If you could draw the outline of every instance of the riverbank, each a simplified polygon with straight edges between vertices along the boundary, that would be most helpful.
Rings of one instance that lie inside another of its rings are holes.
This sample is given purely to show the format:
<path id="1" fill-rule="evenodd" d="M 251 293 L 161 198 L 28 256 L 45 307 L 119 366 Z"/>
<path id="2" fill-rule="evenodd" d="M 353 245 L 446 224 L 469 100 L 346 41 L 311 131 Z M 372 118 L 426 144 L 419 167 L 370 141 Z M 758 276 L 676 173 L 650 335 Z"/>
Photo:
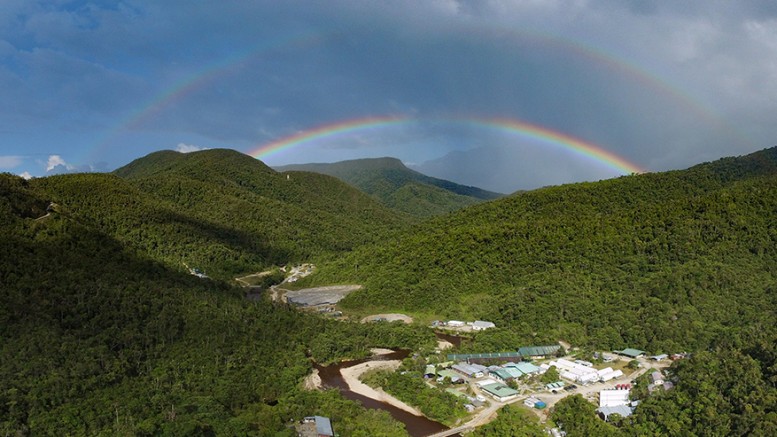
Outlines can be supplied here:
<path id="1" fill-rule="evenodd" d="M 424 416 L 419 410 L 401 401 L 390 395 L 381 389 L 375 389 L 365 384 L 359 379 L 361 375 L 368 371 L 375 370 L 387 370 L 394 371 L 401 365 L 401 360 L 389 360 L 387 361 L 369 361 L 346 368 L 340 369 L 340 372 L 349 389 L 353 392 L 380 402 L 386 403 L 407 412 L 417 416 Z"/>
<path id="2" fill-rule="evenodd" d="M 319 374 L 319 370 L 316 368 L 314 368 L 311 373 L 304 379 L 303 383 L 303 387 L 307 390 L 316 390 L 321 389 L 322 385 L 322 380 Z"/>

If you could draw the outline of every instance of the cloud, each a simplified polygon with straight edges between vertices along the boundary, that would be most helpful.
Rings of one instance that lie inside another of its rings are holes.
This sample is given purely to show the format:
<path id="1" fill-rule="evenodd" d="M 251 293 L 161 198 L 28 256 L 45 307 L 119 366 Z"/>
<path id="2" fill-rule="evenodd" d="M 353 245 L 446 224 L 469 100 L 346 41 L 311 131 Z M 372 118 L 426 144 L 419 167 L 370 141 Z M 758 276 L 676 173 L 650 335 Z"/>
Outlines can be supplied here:
<path id="1" fill-rule="evenodd" d="M 31 179 L 34 177 L 27 171 L 22 172 L 24 173 L 19 174 L 19 176 L 27 180 Z"/>
<path id="2" fill-rule="evenodd" d="M 89 172 L 94 170 L 92 166 L 84 164 L 85 165 L 75 165 L 67 162 L 59 155 L 49 155 L 46 165 L 46 174 L 50 175 L 81 172 Z"/>
<path id="3" fill-rule="evenodd" d="M 452 117 L 517 119 L 590 142 L 656 171 L 688 166 L 703 160 L 746 153 L 775 143 L 777 136 L 777 3 L 772 0 L 663 2 L 656 0 L 392 0 L 332 0 L 328 2 L 187 2 L 183 0 L 102 2 L 2 0 L 0 8 L 0 142 L 3 146 L 0 168 L 12 169 L 17 156 L 43 156 L 34 174 L 116 168 L 165 144 L 185 153 L 205 148 L 180 142 L 233 146 L 245 150 L 289 134 L 352 119 L 393 115 L 430 119 Z M 426 136 L 395 127 L 322 139 L 272 157 L 297 162 L 314 159 L 326 161 L 388 155 L 419 163 L 441 157 L 454 150 L 501 144 L 478 131 L 462 136 L 446 126 L 447 132 Z M 526 169 L 521 180 L 504 178 L 505 184 L 555 183 Z M 87 167 L 66 162 L 61 155 L 108 161 L 108 165 Z M 569 175 L 586 179 L 599 176 L 570 166 Z M 543 151 L 546 159 L 537 168 L 552 168 L 555 157 Z M 527 157 L 508 154 L 501 161 L 525 162 Z M 59 154 L 46 161 L 54 143 Z"/>
<path id="4" fill-rule="evenodd" d="M 20 156 L 8 155 L 6 156 L 0 156 L 0 170 L 5 169 L 12 169 L 17 167 L 22 164 L 23 158 Z"/>
<path id="5" fill-rule="evenodd" d="M 194 145 L 190 145 L 183 143 L 179 143 L 176 147 L 175 151 L 182 153 L 188 153 L 205 150 L 208 150 L 208 148 Z"/>
<path id="6" fill-rule="evenodd" d="M 72 166 L 68 165 L 63 158 L 59 155 L 50 155 L 47 162 L 46 167 L 46 171 L 49 172 L 59 169 L 71 170 Z"/>

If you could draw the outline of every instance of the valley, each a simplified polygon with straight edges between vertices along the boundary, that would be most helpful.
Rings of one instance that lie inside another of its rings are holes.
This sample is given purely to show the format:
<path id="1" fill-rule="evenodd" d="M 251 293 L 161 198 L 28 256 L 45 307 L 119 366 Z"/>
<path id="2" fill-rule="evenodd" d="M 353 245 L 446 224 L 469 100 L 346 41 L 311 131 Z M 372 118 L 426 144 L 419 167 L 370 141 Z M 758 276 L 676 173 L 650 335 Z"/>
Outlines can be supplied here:
<path id="1" fill-rule="evenodd" d="M 463 425 L 471 435 L 538 435 L 556 427 L 570 435 L 704 435 L 709 428 L 728 434 L 769 434 L 775 429 L 777 341 L 777 232 L 777 148 L 709 163 L 682 170 L 546 188 L 483 201 L 425 218 L 399 211 L 331 176 L 302 172 L 280 173 L 235 151 L 211 150 L 186 155 L 159 151 L 110 174 L 84 173 L 26 180 L 7 174 L 0 175 L 0 255 L 2 362 L 0 377 L 0 430 L 8 434 L 141 434 L 294 435 L 292 424 L 311 416 L 328 417 L 341 435 L 426 435 Z M 410 426 L 410 411 L 387 411 L 374 400 L 352 391 L 339 370 L 328 375 L 330 365 L 372 358 L 374 348 L 406 351 L 384 371 L 365 365 L 346 372 L 350 385 L 381 400 L 394 398 L 432 420 L 428 433 Z M 628 417 L 600 418 L 591 393 L 634 381 L 627 401 L 638 401 Z M 505 360 L 492 362 L 481 377 L 465 374 L 476 361 L 455 357 L 497 353 L 514 357 L 517 371 Z M 679 359 L 603 361 L 613 350 L 634 353 L 636 347 L 658 357 L 676 355 Z M 564 347 L 564 358 L 516 354 L 542 345 Z M 469 329 L 444 333 L 441 321 L 460 323 Z M 672 389 L 655 392 L 655 369 Z M 558 367 L 558 379 L 541 381 L 553 365 Z M 535 396 L 545 408 L 520 407 Z"/>

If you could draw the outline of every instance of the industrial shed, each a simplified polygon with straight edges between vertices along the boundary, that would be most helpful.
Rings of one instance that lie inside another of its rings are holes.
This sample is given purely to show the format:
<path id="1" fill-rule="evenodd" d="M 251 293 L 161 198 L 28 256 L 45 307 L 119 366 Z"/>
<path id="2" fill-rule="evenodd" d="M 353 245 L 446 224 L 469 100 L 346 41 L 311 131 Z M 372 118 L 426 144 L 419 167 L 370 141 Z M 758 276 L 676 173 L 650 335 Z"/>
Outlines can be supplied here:
<path id="1" fill-rule="evenodd" d="M 503 402 L 514 399 L 518 396 L 519 392 L 500 383 L 493 384 L 489 384 L 482 387 L 482 389 L 497 400 Z"/>
<path id="2" fill-rule="evenodd" d="M 614 351 L 615 353 L 632 358 L 636 359 L 637 358 L 645 355 L 645 351 L 640 350 L 631 348 L 627 348 L 621 351 Z"/>

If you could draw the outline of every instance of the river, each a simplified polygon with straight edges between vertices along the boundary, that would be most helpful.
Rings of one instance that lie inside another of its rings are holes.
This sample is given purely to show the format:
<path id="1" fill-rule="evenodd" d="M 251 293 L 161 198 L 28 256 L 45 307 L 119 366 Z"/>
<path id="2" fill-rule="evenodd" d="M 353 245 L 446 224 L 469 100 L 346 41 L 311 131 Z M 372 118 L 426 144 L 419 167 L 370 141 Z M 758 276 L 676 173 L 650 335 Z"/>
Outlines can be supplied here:
<path id="1" fill-rule="evenodd" d="M 359 402 L 366 408 L 385 410 L 395 419 L 405 424 L 407 432 L 414 437 L 424 437 L 448 429 L 446 426 L 422 416 L 417 416 L 393 406 L 353 392 L 348 387 L 341 374 L 340 369 L 357 365 L 367 361 L 382 360 L 402 360 L 408 356 L 409 351 L 401 350 L 387 354 L 359 360 L 346 361 L 328 366 L 314 365 L 318 369 L 323 387 L 335 387 L 339 389 L 345 398 Z"/>
<path id="2" fill-rule="evenodd" d="M 438 332 L 435 332 L 435 336 L 440 340 L 446 341 L 452 344 L 456 348 L 460 347 L 463 339 L 462 337 L 450 334 Z"/>

